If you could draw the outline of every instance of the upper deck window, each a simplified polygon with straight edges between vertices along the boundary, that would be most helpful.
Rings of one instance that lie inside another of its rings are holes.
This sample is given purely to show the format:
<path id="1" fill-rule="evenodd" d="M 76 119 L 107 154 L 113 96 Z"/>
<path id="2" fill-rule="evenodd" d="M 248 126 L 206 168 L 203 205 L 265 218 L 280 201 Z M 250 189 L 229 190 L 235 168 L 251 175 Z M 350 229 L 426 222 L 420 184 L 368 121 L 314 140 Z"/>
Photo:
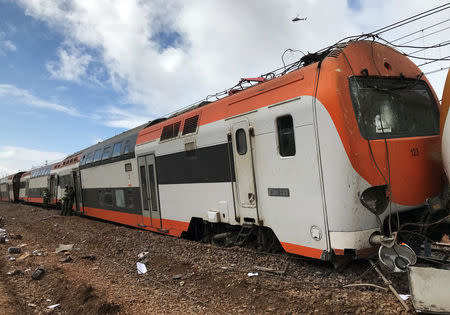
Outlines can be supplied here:
<path id="1" fill-rule="evenodd" d="M 126 154 L 130 152 L 130 145 L 131 147 L 130 142 L 130 140 L 127 140 L 125 143 L 124 147 L 124 151 L 123 154 Z"/>
<path id="2" fill-rule="evenodd" d="M 91 163 L 93 158 L 93 153 L 89 153 L 86 158 L 85 163 L 86 164 Z"/>
<path id="3" fill-rule="evenodd" d="M 104 148 L 102 156 L 102 160 L 104 160 L 110 158 L 112 154 L 111 146 L 109 146 Z"/>
<path id="4" fill-rule="evenodd" d="M 121 152 L 122 143 L 120 142 L 115 144 L 114 143 L 113 152 L 113 157 L 119 156 Z"/>
<path id="5" fill-rule="evenodd" d="M 367 140 L 422 136 L 439 135 L 439 112 L 435 101 L 427 85 L 424 81 L 412 79 L 408 79 L 364 77 L 358 77 L 354 76 L 349 79 L 351 97 L 356 118 L 361 135 Z"/>
<path id="6" fill-rule="evenodd" d="M 100 160 L 101 158 L 102 149 L 99 149 L 95 151 L 94 155 L 94 159 L 93 161 L 95 162 Z"/>

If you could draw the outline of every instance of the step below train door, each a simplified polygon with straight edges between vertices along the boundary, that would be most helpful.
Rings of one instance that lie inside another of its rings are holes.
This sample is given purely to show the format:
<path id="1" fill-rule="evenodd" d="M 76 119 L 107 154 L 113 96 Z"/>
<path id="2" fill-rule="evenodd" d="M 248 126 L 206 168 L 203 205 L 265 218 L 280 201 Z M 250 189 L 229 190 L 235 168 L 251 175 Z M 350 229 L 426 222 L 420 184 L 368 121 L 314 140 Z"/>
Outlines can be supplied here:
<path id="1" fill-rule="evenodd" d="M 157 183 L 155 163 L 155 157 L 152 153 L 151 155 L 142 156 L 138 158 L 139 175 L 141 191 L 142 210 L 143 220 L 143 226 L 150 226 L 159 230 L 162 228 L 161 221 L 161 216 L 159 204 L 159 197 Z"/>
<path id="2" fill-rule="evenodd" d="M 231 129 L 229 132 L 229 137 L 232 144 L 236 180 L 234 184 L 234 194 L 237 220 L 242 224 L 245 222 L 258 224 L 259 222 L 257 204 L 257 199 L 255 182 L 253 158 L 252 137 L 252 131 L 248 120 L 240 117 L 238 121 L 232 122 Z"/>

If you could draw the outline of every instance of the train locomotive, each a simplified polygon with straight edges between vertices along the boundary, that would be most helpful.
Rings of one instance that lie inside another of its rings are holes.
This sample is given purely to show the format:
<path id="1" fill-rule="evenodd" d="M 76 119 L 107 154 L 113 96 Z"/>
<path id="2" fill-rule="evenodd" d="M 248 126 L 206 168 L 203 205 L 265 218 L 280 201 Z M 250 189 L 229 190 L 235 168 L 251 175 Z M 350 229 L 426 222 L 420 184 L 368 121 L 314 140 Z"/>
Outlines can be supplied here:
<path id="1" fill-rule="evenodd" d="M 371 40 L 352 40 L 303 57 L 299 62 L 257 78 L 243 79 L 223 97 L 201 102 L 167 117 L 163 117 L 94 145 L 67 158 L 72 163 L 61 162 L 19 175 L 24 187 L 22 200 L 40 202 L 30 195 L 44 186 L 51 190 L 54 205 L 59 202 L 61 189 L 68 182 L 76 189 L 75 212 L 85 215 L 174 236 L 240 245 L 251 241 L 261 249 L 270 250 L 279 245 L 288 253 L 324 260 L 346 255 L 355 258 L 369 257 L 377 248 L 370 240 L 373 235 L 382 234 L 389 236 L 399 223 L 393 223 L 395 215 L 425 212 L 427 200 L 440 195 L 442 187 L 441 139 L 439 125 L 439 102 L 427 79 L 416 65 L 392 47 Z M 42 178 L 33 193 L 30 187 L 38 178 Z"/>

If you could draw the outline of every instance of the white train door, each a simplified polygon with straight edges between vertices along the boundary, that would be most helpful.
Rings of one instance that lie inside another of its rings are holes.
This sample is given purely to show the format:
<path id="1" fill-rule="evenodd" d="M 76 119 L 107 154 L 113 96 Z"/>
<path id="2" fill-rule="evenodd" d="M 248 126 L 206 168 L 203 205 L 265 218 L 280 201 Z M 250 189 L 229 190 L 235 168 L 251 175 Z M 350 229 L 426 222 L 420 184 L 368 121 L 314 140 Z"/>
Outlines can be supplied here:
<path id="1" fill-rule="evenodd" d="M 240 118 L 240 120 L 232 123 L 230 132 L 233 152 L 235 171 L 236 180 L 234 184 L 234 194 L 236 210 L 236 216 L 240 219 L 240 223 L 248 222 L 249 223 L 259 223 L 257 204 L 257 198 L 255 182 L 255 178 L 253 160 L 253 155 L 252 138 L 250 130 L 249 120 Z"/>
<path id="2" fill-rule="evenodd" d="M 149 155 L 138 157 L 138 161 L 140 184 L 141 190 L 142 210 L 142 214 L 144 218 L 144 226 L 149 221 L 150 226 L 160 229 L 162 228 L 161 221 L 161 216 L 159 204 L 159 200 L 155 164 L 155 156 L 152 154 Z"/>

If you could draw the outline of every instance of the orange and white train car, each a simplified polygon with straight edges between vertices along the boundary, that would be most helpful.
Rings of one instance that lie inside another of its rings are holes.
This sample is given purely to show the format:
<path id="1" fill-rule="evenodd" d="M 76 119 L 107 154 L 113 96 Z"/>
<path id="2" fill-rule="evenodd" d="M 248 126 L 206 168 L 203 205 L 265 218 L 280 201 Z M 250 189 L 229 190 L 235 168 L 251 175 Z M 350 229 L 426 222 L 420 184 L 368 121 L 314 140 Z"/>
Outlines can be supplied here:
<path id="1" fill-rule="evenodd" d="M 383 232 L 380 224 L 388 215 L 422 207 L 428 198 L 437 196 L 441 190 L 442 166 L 440 152 L 439 117 L 438 101 L 429 83 L 419 68 L 401 53 L 383 44 L 369 41 L 351 41 L 319 54 L 306 56 L 302 68 L 241 91 L 232 91 L 230 96 L 180 114 L 139 131 L 136 147 L 142 200 L 143 223 L 147 228 L 178 236 L 189 230 L 195 217 L 203 222 L 218 222 L 230 225 L 254 225 L 272 230 L 287 252 L 327 260 L 334 255 L 350 254 L 361 258 L 373 249 L 369 241 L 371 234 Z"/>

